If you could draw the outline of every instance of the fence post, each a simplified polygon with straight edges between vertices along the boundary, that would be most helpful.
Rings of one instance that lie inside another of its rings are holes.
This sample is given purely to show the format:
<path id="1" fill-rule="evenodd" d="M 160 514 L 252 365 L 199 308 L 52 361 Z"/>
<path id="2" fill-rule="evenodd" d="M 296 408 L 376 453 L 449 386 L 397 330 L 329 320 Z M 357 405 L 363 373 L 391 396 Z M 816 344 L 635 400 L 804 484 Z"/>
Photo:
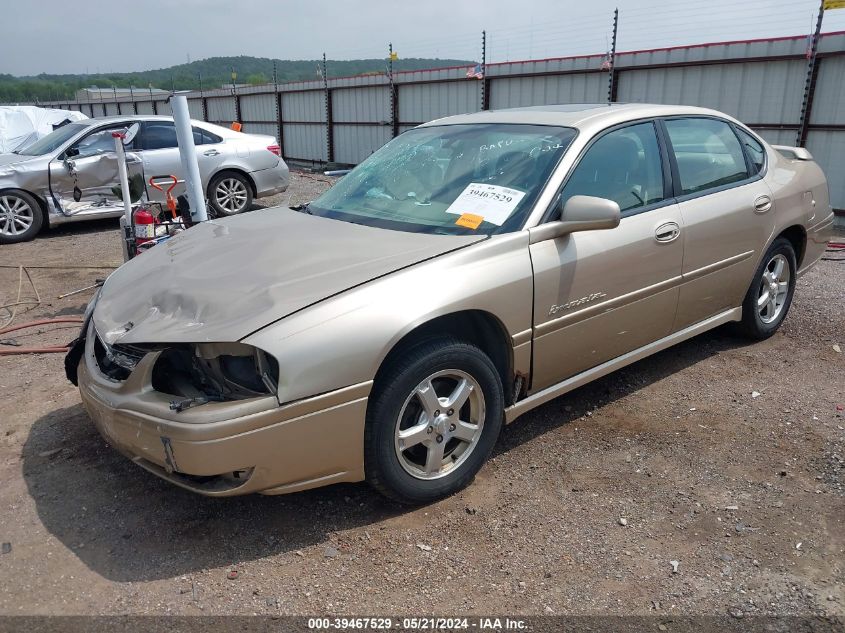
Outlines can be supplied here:
<path id="1" fill-rule="evenodd" d="M 284 154 L 282 139 L 282 128 L 280 110 L 281 106 L 279 96 L 277 76 L 277 67 L 276 60 L 273 60 L 273 94 L 275 110 L 277 130 L 277 136 L 280 146 L 280 155 Z"/>
<path id="2" fill-rule="evenodd" d="M 820 64 L 817 60 L 817 52 L 824 12 L 824 0 L 821 1 L 816 26 L 808 53 L 808 66 L 803 97 L 801 113 L 796 141 L 796 145 L 800 147 L 805 146 L 808 134 L 816 82 L 818 77 Z"/>
<path id="3" fill-rule="evenodd" d="M 398 119 L 398 90 L 393 78 L 393 59 L 394 55 L 393 51 L 392 42 L 389 42 L 389 52 L 387 70 L 390 104 L 391 128 L 393 138 L 397 137 L 399 128 Z"/>
<path id="4" fill-rule="evenodd" d="M 481 69 L 482 73 L 481 84 L 481 110 L 489 110 L 489 80 L 487 76 L 486 57 L 486 30 L 482 30 L 482 56 Z"/>
<path id="5" fill-rule="evenodd" d="M 285 154 L 284 137 L 284 125 L 282 105 L 282 92 L 277 92 L 275 95 L 277 110 L 277 123 L 279 134 L 280 153 L 283 159 Z"/>
<path id="6" fill-rule="evenodd" d="M 327 141 L 327 162 L 330 163 L 334 162 L 333 122 L 332 103 L 332 93 L 328 86 L 326 56 L 323 52 L 322 67 L 323 83 L 324 83 L 326 127 Z"/>
<path id="7" fill-rule="evenodd" d="M 201 72 L 198 72 L 199 88 L 200 95 L 201 109 L 202 120 L 208 122 L 207 109 L 207 104 L 206 99 L 204 95 L 203 89 L 202 76 Z"/>
<path id="8" fill-rule="evenodd" d="M 391 81 L 390 87 L 391 105 L 391 115 L 392 137 L 394 138 L 399 135 L 399 93 L 398 86 Z"/>
<path id="9" fill-rule="evenodd" d="M 614 12 L 612 39 L 611 49 L 609 57 L 609 61 L 608 98 L 608 103 L 612 103 L 616 101 L 616 72 L 615 61 L 618 21 L 618 8 L 616 8 Z"/>

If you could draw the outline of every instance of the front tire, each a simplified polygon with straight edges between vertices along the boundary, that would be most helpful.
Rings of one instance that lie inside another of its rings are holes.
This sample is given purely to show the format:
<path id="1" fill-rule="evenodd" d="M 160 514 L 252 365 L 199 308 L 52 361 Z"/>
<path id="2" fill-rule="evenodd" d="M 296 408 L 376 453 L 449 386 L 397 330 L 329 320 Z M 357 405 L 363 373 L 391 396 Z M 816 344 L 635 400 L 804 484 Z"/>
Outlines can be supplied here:
<path id="1" fill-rule="evenodd" d="M 27 192 L 16 190 L 0 192 L 0 244 L 8 244 L 28 241 L 34 239 L 41 229 L 44 219 L 40 205 L 34 197 Z"/>
<path id="2" fill-rule="evenodd" d="M 209 184 L 209 202 L 218 216 L 230 216 L 238 214 L 250 209 L 253 201 L 252 186 L 246 177 L 239 173 L 231 171 L 225 171 L 215 176 Z"/>
<path id="3" fill-rule="evenodd" d="M 740 329 L 741 333 L 754 340 L 762 340 L 771 336 L 777 331 L 787 314 L 794 294 L 797 267 L 795 251 L 790 241 L 782 237 L 775 240 L 764 256 L 743 302 L 742 310 L 743 314 Z"/>
<path id="4" fill-rule="evenodd" d="M 498 372 L 489 357 L 476 347 L 453 339 L 436 339 L 419 344 L 388 365 L 378 378 L 368 407 L 365 434 L 365 468 L 367 481 L 382 494 L 400 503 L 419 504 L 431 502 L 454 493 L 468 485 L 489 456 L 501 430 L 504 404 L 502 384 Z"/>

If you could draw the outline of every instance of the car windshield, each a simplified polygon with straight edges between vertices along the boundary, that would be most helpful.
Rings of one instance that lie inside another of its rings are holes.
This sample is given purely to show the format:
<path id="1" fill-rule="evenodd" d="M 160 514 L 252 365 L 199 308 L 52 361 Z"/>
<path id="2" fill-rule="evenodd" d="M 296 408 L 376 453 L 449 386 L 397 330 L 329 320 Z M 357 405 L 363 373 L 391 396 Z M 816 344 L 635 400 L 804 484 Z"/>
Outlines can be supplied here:
<path id="1" fill-rule="evenodd" d="M 17 149 L 14 153 L 29 156 L 41 156 L 57 149 L 70 139 L 88 127 L 87 125 L 76 123 L 70 123 L 59 128 L 25 147 Z"/>
<path id="2" fill-rule="evenodd" d="M 400 135 L 373 154 L 307 207 L 312 214 L 370 226 L 412 232 L 452 234 L 482 233 L 489 234 L 518 231 L 550 175 L 576 134 L 573 128 L 516 124 L 461 124 L 417 128 Z"/>

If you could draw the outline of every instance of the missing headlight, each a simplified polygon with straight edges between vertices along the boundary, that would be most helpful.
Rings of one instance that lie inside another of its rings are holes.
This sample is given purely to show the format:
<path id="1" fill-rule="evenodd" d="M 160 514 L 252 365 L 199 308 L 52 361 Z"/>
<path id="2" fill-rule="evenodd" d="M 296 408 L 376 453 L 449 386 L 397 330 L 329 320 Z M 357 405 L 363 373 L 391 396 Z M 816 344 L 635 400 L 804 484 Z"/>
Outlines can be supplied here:
<path id="1" fill-rule="evenodd" d="M 98 365 L 103 374 L 112 380 L 121 381 L 126 380 L 139 361 L 145 356 L 149 349 L 135 346 L 123 345 L 109 345 L 102 340 L 99 335 L 95 335 L 94 346 L 94 354 Z"/>
<path id="2" fill-rule="evenodd" d="M 175 346 L 162 351 L 153 370 L 152 379 L 153 388 L 163 393 L 188 398 L 206 397 L 216 400 L 234 400 L 276 394 L 279 374 L 277 361 L 261 350 L 241 343 L 219 343 Z"/>

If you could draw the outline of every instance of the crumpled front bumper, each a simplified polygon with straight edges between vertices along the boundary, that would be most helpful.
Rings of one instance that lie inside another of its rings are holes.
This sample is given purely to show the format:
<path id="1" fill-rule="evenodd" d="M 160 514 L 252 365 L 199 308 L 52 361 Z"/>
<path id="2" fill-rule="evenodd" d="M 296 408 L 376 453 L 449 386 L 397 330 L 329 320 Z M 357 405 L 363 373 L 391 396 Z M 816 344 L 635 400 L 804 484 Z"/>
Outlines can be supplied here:
<path id="1" fill-rule="evenodd" d="M 364 478 L 363 455 L 363 435 L 367 401 L 372 384 L 368 382 L 281 406 L 273 395 L 244 400 L 208 403 L 176 413 L 170 409 L 170 402 L 178 397 L 154 391 L 151 380 L 152 368 L 160 353 L 152 351 L 140 361 L 126 381 L 118 382 L 107 378 L 100 370 L 94 354 L 94 329 L 92 323 L 88 328 L 85 351 L 78 367 L 79 388 L 83 403 L 98 430 L 109 443 L 145 469 L 182 487 L 210 496 L 229 496 L 249 493 L 282 494 L 343 481 L 359 481 Z"/>

